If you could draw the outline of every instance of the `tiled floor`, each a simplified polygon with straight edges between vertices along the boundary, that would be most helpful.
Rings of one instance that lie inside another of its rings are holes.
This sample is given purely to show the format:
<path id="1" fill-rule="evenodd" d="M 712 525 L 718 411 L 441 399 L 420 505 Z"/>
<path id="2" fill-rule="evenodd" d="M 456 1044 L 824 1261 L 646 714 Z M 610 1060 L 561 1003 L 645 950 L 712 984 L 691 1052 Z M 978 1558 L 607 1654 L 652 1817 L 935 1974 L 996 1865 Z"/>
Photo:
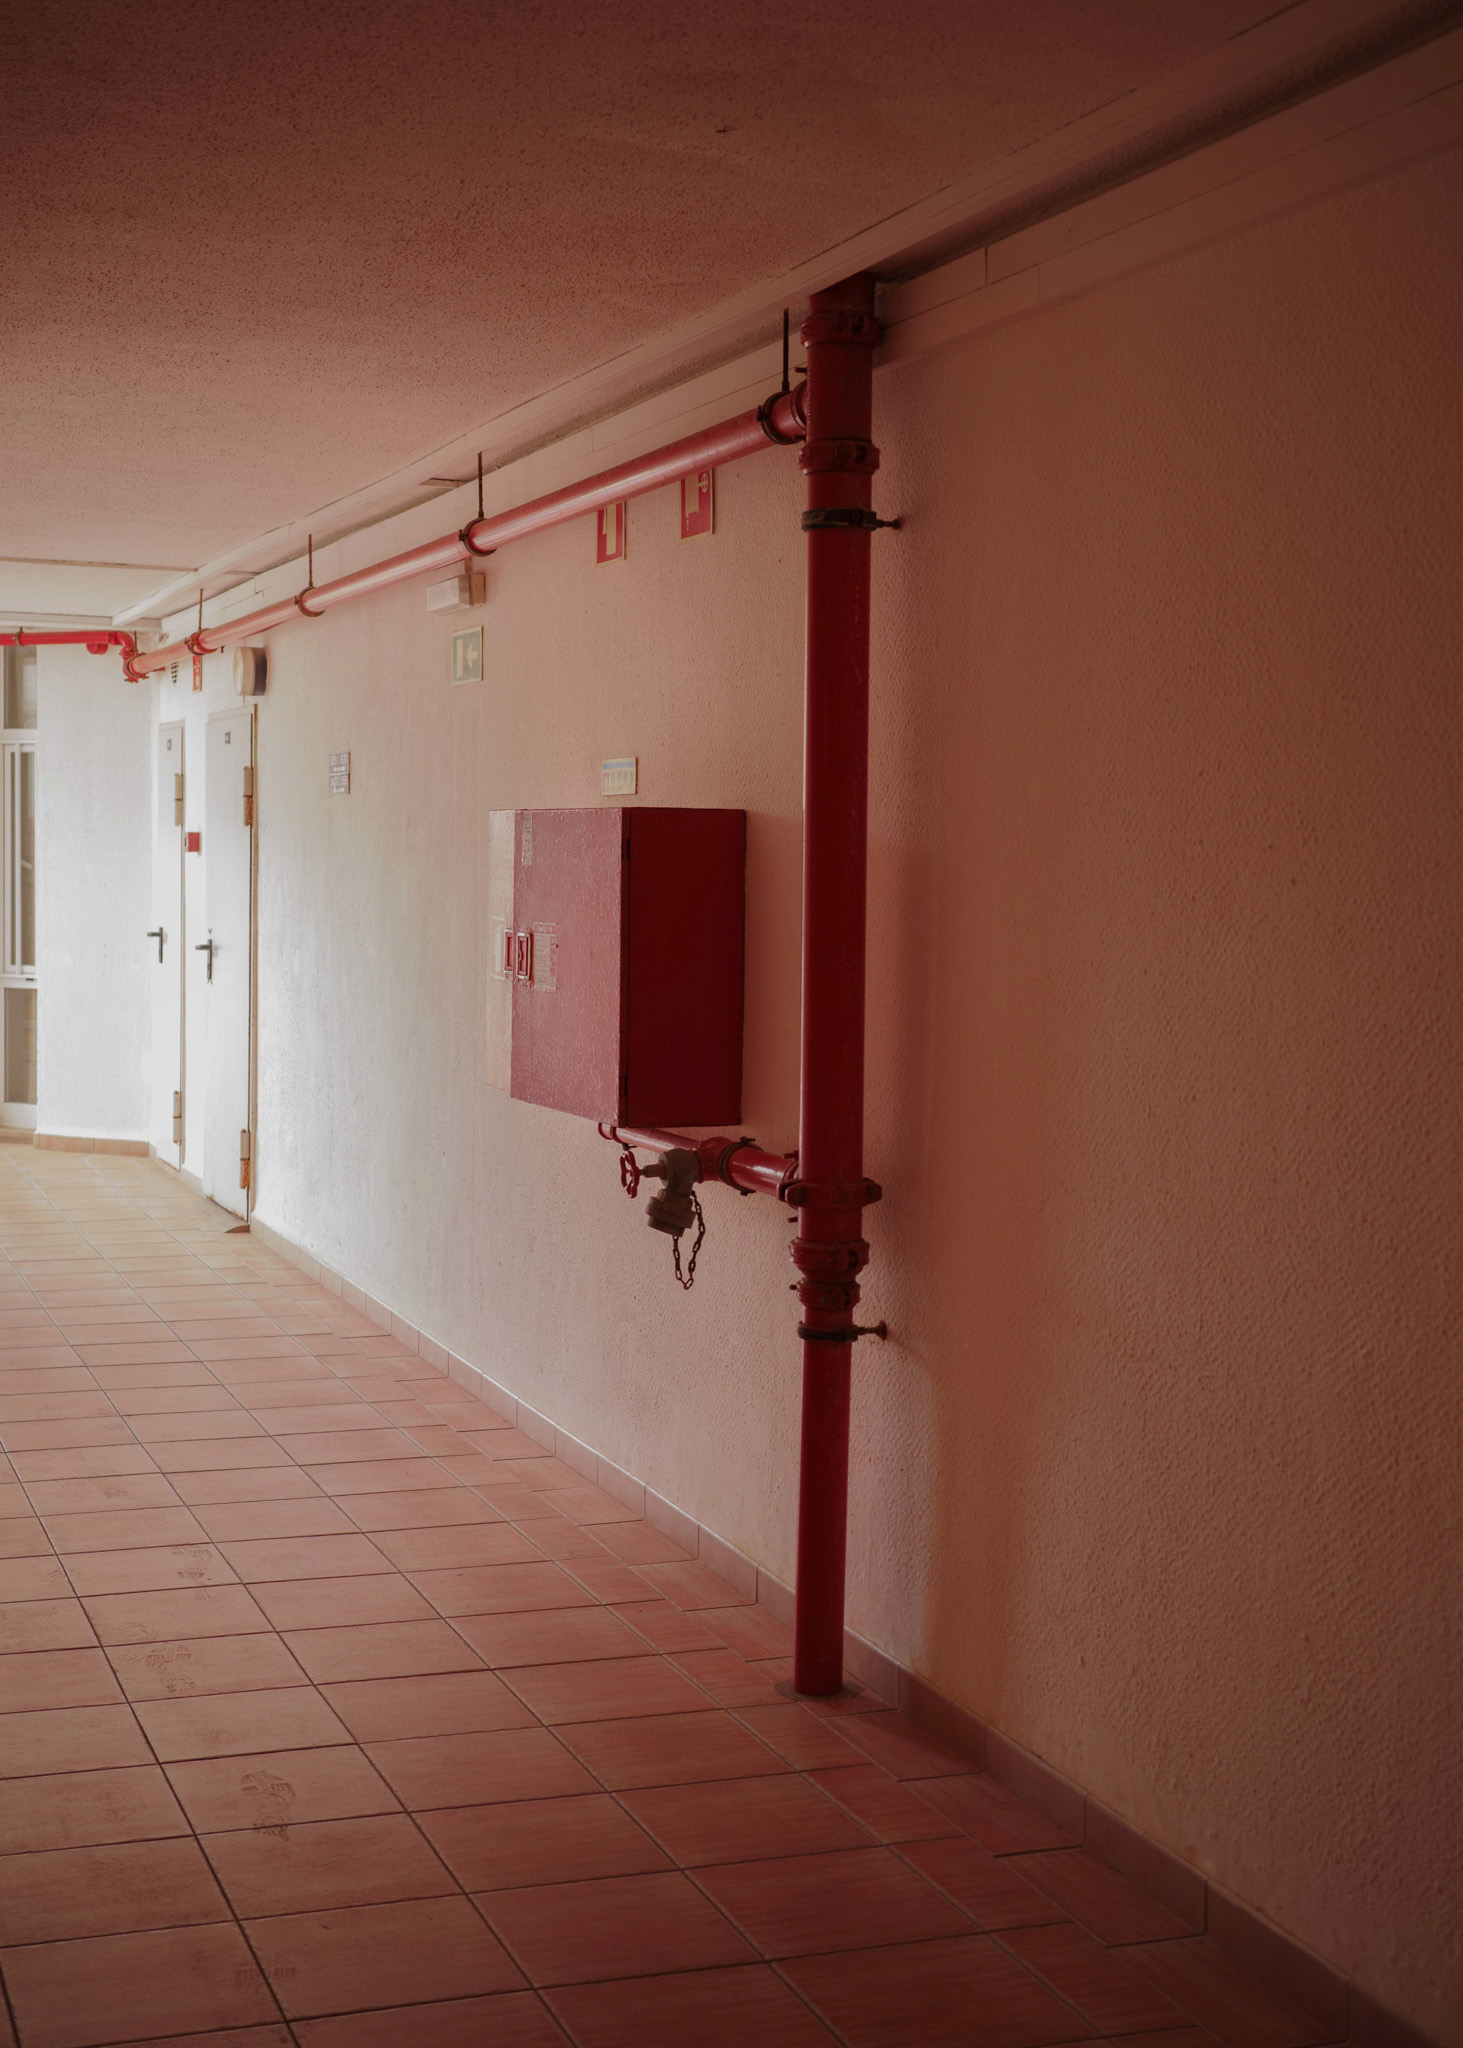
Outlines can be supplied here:
<path id="1" fill-rule="evenodd" d="M 821 1709 L 786 1701 L 789 1638 L 780 1624 L 538 1446 L 148 1162 L 2 1148 L 0 1155 L 0 1965 L 0 2048 L 168 2041 L 212 2048 L 544 2048 L 548 2046 L 1030 2048 L 1109 2037 L 1164 2048 L 1306 2048 L 1328 2034 L 1027 1808 L 867 1694 Z"/>

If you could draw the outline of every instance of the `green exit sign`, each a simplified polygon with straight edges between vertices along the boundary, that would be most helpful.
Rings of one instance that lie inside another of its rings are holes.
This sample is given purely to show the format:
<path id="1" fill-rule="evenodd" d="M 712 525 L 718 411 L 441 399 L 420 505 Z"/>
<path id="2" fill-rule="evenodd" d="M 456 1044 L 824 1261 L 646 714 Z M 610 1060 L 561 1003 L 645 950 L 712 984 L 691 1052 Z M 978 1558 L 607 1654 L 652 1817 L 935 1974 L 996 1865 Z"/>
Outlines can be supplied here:
<path id="1" fill-rule="evenodd" d="M 451 680 L 454 685 L 477 681 L 482 678 L 483 662 L 481 625 L 454 632 L 452 639 L 452 657 Z"/>

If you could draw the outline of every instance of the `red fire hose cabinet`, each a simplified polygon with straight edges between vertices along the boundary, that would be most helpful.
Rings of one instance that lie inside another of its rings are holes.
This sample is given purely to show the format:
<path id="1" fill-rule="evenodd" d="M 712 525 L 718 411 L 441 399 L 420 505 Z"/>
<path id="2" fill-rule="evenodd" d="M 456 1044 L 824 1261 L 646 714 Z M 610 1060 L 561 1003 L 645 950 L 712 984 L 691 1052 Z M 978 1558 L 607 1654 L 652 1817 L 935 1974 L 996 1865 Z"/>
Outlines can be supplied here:
<path id="1" fill-rule="evenodd" d="M 740 1117 L 743 1014 L 746 820 L 742 810 L 638 807 L 491 812 L 488 867 L 487 1080 L 517 1098 L 599 1121 L 662 1126 L 735 1124 Z"/>

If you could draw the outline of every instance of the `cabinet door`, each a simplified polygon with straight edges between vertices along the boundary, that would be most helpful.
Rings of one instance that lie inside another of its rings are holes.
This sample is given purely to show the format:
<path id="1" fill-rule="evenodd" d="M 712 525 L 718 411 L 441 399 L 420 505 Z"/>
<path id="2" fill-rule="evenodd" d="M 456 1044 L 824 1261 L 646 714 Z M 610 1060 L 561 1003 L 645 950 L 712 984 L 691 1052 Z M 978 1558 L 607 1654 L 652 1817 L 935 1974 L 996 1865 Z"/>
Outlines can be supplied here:
<path id="1" fill-rule="evenodd" d="M 623 987 L 624 877 L 624 812 L 618 808 L 521 812 L 517 816 L 513 892 L 514 974 L 512 985 L 511 1093 L 516 1097 L 593 1119 L 612 1120 L 620 1115 Z"/>

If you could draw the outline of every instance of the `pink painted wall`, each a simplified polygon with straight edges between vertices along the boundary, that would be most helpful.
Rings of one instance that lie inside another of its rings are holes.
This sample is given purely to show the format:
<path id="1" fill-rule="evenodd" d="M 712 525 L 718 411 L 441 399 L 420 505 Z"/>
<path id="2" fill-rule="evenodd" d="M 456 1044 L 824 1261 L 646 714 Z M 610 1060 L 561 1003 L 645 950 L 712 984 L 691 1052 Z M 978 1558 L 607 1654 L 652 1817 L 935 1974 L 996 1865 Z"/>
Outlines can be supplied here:
<path id="1" fill-rule="evenodd" d="M 906 528 L 877 542 L 868 1167 L 887 1186 L 865 1298 L 896 1338 L 858 1359 L 850 1621 L 1450 2044 L 1463 2043 L 1456 1709 L 1460 1242 L 1460 599 L 1463 160 L 1451 156 L 879 378 L 880 501 Z M 673 492 L 634 505 L 628 563 L 595 570 L 590 522 L 520 544 L 489 562 L 485 682 L 449 688 L 444 620 L 411 588 L 277 637 L 260 734 L 260 1215 L 785 1577 L 792 1569 L 797 1361 L 779 1214 L 712 1193 L 701 1280 L 683 1297 L 591 1128 L 495 1095 L 481 1082 L 487 810 L 595 801 L 599 758 L 637 752 L 645 802 L 745 805 L 751 815 L 746 1129 L 780 1147 L 794 1137 L 801 602 L 795 464 L 773 455 L 721 473 L 715 539 L 679 545 Z M 352 749 L 352 796 L 326 797 L 326 753 Z"/>

